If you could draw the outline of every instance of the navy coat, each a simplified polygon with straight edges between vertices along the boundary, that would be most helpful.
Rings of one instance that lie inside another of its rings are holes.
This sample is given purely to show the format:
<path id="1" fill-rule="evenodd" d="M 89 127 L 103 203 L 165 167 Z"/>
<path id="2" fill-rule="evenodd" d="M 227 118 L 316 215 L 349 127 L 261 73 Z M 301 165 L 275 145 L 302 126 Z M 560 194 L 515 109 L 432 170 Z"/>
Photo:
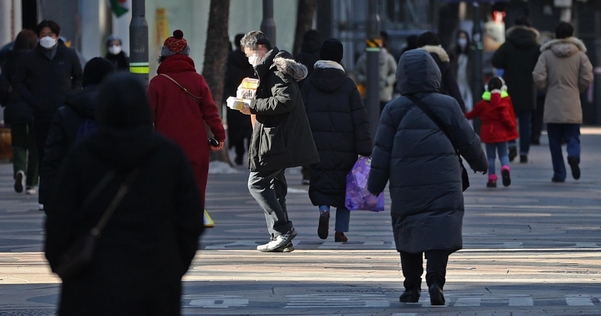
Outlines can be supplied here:
<path id="1" fill-rule="evenodd" d="M 398 251 L 417 253 L 432 250 L 447 250 L 451 252 L 462 248 L 462 223 L 464 207 L 460 165 L 451 141 L 425 113 L 405 96 L 412 94 L 421 99 L 447 127 L 460 153 L 472 169 L 483 172 L 487 170 L 487 159 L 482 149 L 480 140 L 464 116 L 456 100 L 448 96 L 437 93 L 440 86 L 441 75 L 438 67 L 430 55 L 425 50 L 410 50 L 401 57 L 397 71 L 398 86 L 402 96 L 387 104 L 382 113 L 376 135 L 370 176 L 368 182 L 369 191 L 376 194 L 384 190 L 386 183 L 390 180 L 389 189 L 392 202 L 391 211 L 396 247 Z"/>
<path id="2" fill-rule="evenodd" d="M 344 207 L 346 188 L 346 177 L 356 161 L 359 155 L 370 156 L 372 149 L 372 141 L 369 130 L 369 123 L 366 110 L 356 86 L 352 80 L 347 75 L 341 65 L 332 61 L 318 61 L 314 70 L 302 89 L 302 94 L 314 140 L 319 154 L 319 163 L 312 166 L 309 194 L 311 200 L 314 205 L 326 205 L 338 207 Z"/>

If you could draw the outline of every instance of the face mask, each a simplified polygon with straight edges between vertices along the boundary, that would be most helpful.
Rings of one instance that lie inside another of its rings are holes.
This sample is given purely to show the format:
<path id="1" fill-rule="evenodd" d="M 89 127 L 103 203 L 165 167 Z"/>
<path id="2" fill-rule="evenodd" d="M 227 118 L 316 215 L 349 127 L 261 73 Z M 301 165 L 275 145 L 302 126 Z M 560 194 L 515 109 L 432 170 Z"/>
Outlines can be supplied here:
<path id="1" fill-rule="evenodd" d="M 248 56 L 248 61 L 253 67 L 258 65 L 260 58 L 258 55 L 259 54 L 254 54 L 249 57 Z"/>
<path id="2" fill-rule="evenodd" d="M 115 45 L 108 47 L 108 52 L 111 54 L 116 55 L 120 53 L 121 51 L 121 46 Z"/>
<path id="3" fill-rule="evenodd" d="M 457 43 L 461 48 L 465 48 L 467 44 L 467 39 L 463 38 L 459 38 L 457 41 Z"/>
<path id="4" fill-rule="evenodd" d="M 58 41 L 54 38 L 49 36 L 46 36 L 40 39 L 40 45 L 45 48 L 48 49 L 52 48 L 57 42 Z"/>

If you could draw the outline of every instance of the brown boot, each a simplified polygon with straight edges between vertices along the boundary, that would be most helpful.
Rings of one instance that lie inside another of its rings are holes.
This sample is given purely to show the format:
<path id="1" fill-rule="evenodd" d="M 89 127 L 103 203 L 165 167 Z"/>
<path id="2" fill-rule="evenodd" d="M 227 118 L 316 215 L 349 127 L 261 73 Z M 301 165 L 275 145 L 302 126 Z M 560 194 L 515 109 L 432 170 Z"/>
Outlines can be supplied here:
<path id="1" fill-rule="evenodd" d="M 343 232 L 335 232 L 335 242 L 347 242 L 348 240 L 348 239 L 344 234 Z"/>

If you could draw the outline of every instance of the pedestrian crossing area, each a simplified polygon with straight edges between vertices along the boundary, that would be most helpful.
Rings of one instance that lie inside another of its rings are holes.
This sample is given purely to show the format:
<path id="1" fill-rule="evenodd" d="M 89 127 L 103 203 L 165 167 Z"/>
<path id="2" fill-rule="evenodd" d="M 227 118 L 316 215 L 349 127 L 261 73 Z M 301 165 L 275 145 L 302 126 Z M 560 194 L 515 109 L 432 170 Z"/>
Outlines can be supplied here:
<path id="1" fill-rule="evenodd" d="M 330 293 L 296 294 L 285 295 L 285 299 L 281 301 L 279 308 L 290 309 L 353 308 L 387 308 L 391 307 L 424 308 L 432 308 L 427 291 L 424 291 L 418 303 L 399 303 L 398 298 L 399 293 Z M 566 307 L 598 307 L 601 312 L 601 292 L 597 294 L 569 294 L 561 296 L 544 297 L 540 296 L 535 297 L 528 295 L 493 295 L 471 294 L 455 294 L 451 292 L 445 294 L 446 302 L 445 306 L 450 307 L 540 307 L 551 306 L 556 307 L 561 306 Z M 184 296 L 184 308 L 192 308 L 196 307 L 221 309 L 228 308 L 249 308 L 263 306 L 264 302 L 247 297 L 232 295 L 197 295 L 192 294 Z"/>

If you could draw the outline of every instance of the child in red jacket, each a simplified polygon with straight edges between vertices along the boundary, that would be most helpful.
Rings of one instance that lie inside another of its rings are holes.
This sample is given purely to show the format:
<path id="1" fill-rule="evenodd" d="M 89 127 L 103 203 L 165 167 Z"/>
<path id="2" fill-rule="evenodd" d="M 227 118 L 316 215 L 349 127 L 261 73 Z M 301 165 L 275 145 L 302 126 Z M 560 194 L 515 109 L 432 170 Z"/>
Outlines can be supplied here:
<path id="1" fill-rule="evenodd" d="M 486 144 L 486 150 L 489 166 L 487 187 L 495 188 L 498 177 L 495 172 L 495 160 L 497 153 L 502 166 L 501 169 L 502 181 L 504 186 L 509 186 L 511 182 L 510 173 L 508 151 L 508 141 L 518 138 L 518 134 L 516 126 L 516 122 L 511 99 L 506 91 L 507 89 L 502 78 L 498 77 L 492 77 L 489 81 L 487 85 L 481 101 L 479 101 L 471 112 L 465 113 L 466 119 L 472 119 L 476 117 L 480 117 L 482 124 L 481 123 L 480 135 L 482 142 Z"/>

